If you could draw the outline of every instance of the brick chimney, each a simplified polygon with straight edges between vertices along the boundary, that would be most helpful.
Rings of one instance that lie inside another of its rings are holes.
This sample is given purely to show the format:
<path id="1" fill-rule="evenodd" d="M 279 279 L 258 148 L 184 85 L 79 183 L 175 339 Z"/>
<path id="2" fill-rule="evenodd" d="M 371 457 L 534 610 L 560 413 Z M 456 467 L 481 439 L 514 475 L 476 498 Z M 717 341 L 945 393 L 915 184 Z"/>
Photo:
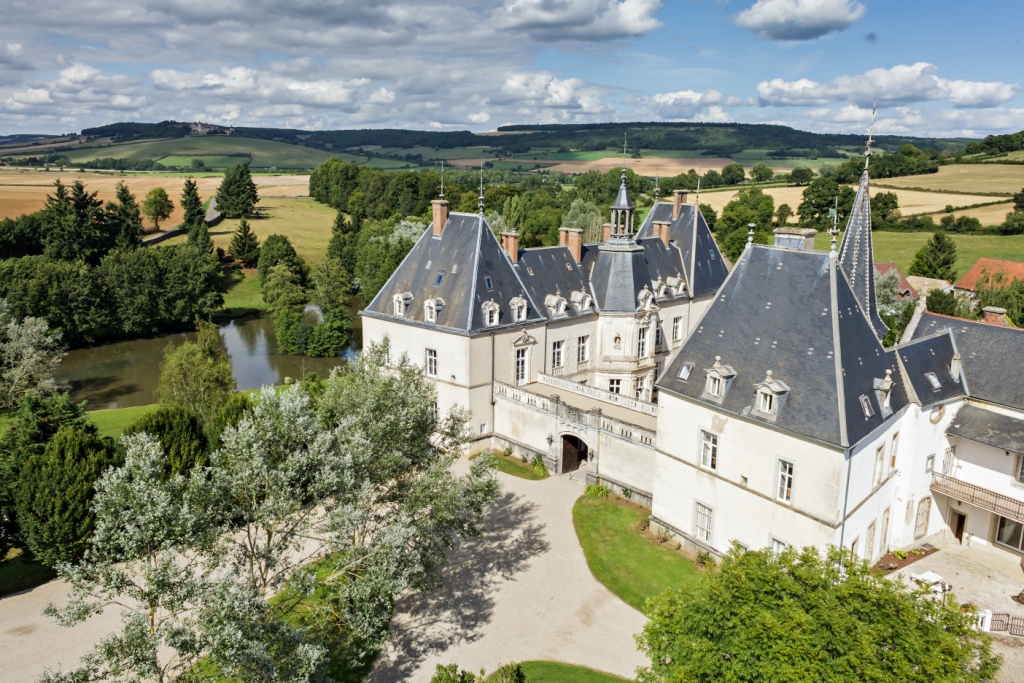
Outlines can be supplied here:
<path id="1" fill-rule="evenodd" d="M 671 223 L 668 221 L 653 221 L 653 232 L 655 237 L 660 237 L 666 247 L 669 246 L 670 240 L 670 231 Z"/>
<path id="2" fill-rule="evenodd" d="M 686 203 L 688 194 L 686 189 L 678 189 L 673 191 L 673 207 L 672 218 L 673 220 L 679 217 L 682 205 Z"/>
<path id="3" fill-rule="evenodd" d="M 983 308 L 983 322 L 987 324 L 1008 327 L 1010 326 L 1006 316 L 1006 309 L 993 306 L 988 306 Z"/>
<path id="4" fill-rule="evenodd" d="M 581 263 L 582 257 L 582 253 L 583 231 L 580 229 L 562 228 L 562 234 L 565 235 L 566 243 L 574 259 L 577 264 Z"/>
<path id="5" fill-rule="evenodd" d="M 506 231 L 501 233 L 503 247 L 509 255 L 512 263 L 518 263 L 519 248 L 518 243 L 518 234 L 513 231 Z"/>
<path id="6" fill-rule="evenodd" d="M 610 223 L 605 223 L 603 226 L 603 242 L 607 243 L 610 241 L 611 231 L 612 227 Z"/>
<path id="7" fill-rule="evenodd" d="M 449 203 L 445 200 L 438 199 L 431 202 L 433 214 L 432 225 L 433 235 L 437 237 L 441 235 L 448 218 L 448 209 Z"/>
<path id="8" fill-rule="evenodd" d="M 561 227 L 559 230 L 559 246 L 566 246 L 568 243 L 568 231 L 571 229 L 567 227 Z"/>

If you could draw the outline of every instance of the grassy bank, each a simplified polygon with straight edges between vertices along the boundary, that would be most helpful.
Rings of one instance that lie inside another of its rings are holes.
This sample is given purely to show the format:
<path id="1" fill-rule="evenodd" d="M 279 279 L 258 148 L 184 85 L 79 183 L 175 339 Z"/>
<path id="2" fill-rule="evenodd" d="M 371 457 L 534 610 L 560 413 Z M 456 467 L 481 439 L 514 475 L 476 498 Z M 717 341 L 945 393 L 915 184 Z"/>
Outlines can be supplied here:
<path id="1" fill-rule="evenodd" d="M 628 680 L 623 678 L 588 668 L 558 662 L 542 661 L 528 661 L 520 663 L 528 683 L 613 683 L 624 682 Z"/>
<path id="2" fill-rule="evenodd" d="M 116 440 L 120 437 L 125 428 L 141 416 L 156 409 L 159 405 L 153 405 L 129 407 L 125 408 L 93 411 L 87 413 L 87 417 L 95 424 L 101 436 L 108 436 Z"/>
<path id="3" fill-rule="evenodd" d="M 520 458 L 515 456 L 507 456 L 502 453 L 496 452 L 491 452 L 497 470 L 510 475 L 529 480 L 539 480 L 546 479 L 549 475 L 545 472 L 538 472 L 529 461 L 525 462 Z"/>
<path id="4" fill-rule="evenodd" d="M 578 499 L 573 508 L 573 522 L 590 570 L 597 579 L 620 598 L 637 609 L 643 611 L 647 600 L 659 595 L 669 588 L 677 588 L 694 583 L 698 577 L 696 564 L 675 550 L 675 541 L 659 544 L 647 535 L 641 528 L 649 513 L 646 509 L 611 496 L 602 498 L 585 495 Z"/>
<path id="5" fill-rule="evenodd" d="M 224 294 L 224 304 L 222 310 L 214 316 L 215 321 L 232 319 L 247 315 L 261 313 L 267 310 L 267 304 L 263 299 L 258 275 L 256 269 L 246 269 L 233 272 L 228 291 Z"/>

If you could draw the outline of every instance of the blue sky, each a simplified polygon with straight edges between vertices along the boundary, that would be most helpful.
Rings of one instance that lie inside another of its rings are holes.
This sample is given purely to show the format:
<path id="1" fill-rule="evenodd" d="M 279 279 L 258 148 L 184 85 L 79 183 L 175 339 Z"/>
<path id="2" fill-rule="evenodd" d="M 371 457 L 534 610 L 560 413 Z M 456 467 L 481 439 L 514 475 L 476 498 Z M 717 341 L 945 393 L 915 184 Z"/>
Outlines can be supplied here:
<path id="1" fill-rule="evenodd" d="M 937 136 L 980 136 L 1024 129 L 1021 25 L 1024 6 L 1008 0 L 971 3 L 913 0 L 425 0 L 419 2 L 335 0 L 78 0 L 0 0 L 0 133 L 70 131 L 116 121 L 200 120 L 225 124 L 319 129 L 383 127 L 486 131 L 503 124 L 647 120 L 771 122 L 813 131 L 864 132 L 873 100 L 878 100 L 877 132 Z"/>

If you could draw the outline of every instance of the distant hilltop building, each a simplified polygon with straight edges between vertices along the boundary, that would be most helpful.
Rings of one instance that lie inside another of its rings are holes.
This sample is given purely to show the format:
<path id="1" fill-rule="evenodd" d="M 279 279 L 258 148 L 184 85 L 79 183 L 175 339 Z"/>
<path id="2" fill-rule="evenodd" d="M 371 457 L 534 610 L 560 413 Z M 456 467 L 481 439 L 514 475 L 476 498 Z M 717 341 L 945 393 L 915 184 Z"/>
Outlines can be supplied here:
<path id="1" fill-rule="evenodd" d="M 213 134 L 222 135 L 231 135 L 235 133 L 233 127 L 225 127 L 214 124 L 209 124 L 201 122 L 190 122 L 189 125 L 190 134 L 197 135 L 209 135 Z"/>

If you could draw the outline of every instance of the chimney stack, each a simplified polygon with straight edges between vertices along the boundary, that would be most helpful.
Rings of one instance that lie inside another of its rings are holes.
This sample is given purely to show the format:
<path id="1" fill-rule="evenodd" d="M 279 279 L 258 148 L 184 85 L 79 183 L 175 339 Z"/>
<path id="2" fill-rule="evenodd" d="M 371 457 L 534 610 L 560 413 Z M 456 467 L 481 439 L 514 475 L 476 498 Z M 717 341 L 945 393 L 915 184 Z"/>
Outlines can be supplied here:
<path id="1" fill-rule="evenodd" d="M 666 247 L 668 247 L 670 242 L 670 229 L 671 223 L 668 221 L 653 221 L 653 232 L 655 237 L 660 237 Z"/>
<path id="2" fill-rule="evenodd" d="M 681 206 L 687 202 L 687 190 L 683 189 L 678 189 L 673 191 L 673 205 L 672 220 L 678 218 L 681 212 Z"/>
<path id="3" fill-rule="evenodd" d="M 582 257 L 582 253 L 583 231 L 580 229 L 562 228 L 562 233 L 565 237 L 567 245 L 574 259 L 577 264 L 581 263 Z"/>
<path id="4" fill-rule="evenodd" d="M 774 245 L 778 247 L 782 247 L 805 251 L 811 251 L 814 249 L 815 237 L 818 231 L 810 228 L 780 227 L 773 230 L 775 236 Z"/>
<path id="5" fill-rule="evenodd" d="M 441 235 L 448 218 L 448 201 L 441 199 L 431 201 L 433 214 L 432 225 L 433 235 L 437 237 Z"/>
<path id="6" fill-rule="evenodd" d="M 610 223 L 605 223 L 603 226 L 603 242 L 607 244 L 610 240 L 612 227 Z"/>
<path id="7" fill-rule="evenodd" d="M 987 324 L 1008 327 L 1010 326 L 1006 316 L 1006 309 L 993 306 L 988 306 L 983 308 L 983 322 Z"/>
<path id="8" fill-rule="evenodd" d="M 518 243 L 518 234 L 513 231 L 506 231 L 501 233 L 502 241 L 503 246 L 507 252 L 513 264 L 518 263 L 518 254 L 519 250 Z"/>
<path id="9" fill-rule="evenodd" d="M 568 242 L 568 231 L 571 229 L 567 227 L 561 227 L 559 230 L 559 246 L 566 246 Z"/>

